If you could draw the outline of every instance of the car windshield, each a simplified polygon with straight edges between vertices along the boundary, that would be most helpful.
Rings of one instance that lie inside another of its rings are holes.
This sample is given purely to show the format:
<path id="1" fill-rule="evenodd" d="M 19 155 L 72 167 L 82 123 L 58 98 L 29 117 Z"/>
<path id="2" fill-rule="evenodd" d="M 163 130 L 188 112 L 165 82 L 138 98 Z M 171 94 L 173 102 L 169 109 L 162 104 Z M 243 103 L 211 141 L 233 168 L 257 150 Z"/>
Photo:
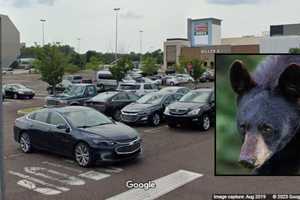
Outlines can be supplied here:
<path id="1" fill-rule="evenodd" d="M 157 104 L 161 102 L 164 97 L 164 94 L 156 93 L 152 93 L 148 94 L 142 97 L 138 100 L 137 99 L 137 103 L 144 104 Z"/>
<path id="2" fill-rule="evenodd" d="M 110 98 L 117 94 L 117 92 L 103 92 L 105 93 L 101 93 L 91 99 L 93 101 L 97 101 L 104 102 L 108 100 Z"/>
<path id="3" fill-rule="evenodd" d="M 77 128 L 85 128 L 99 126 L 106 124 L 111 124 L 112 122 L 111 120 L 104 115 L 97 111 L 92 109 L 86 109 L 82 110 L 78 110 L 69 112 L 65 112 L 64 115 L 73 126 Z"/>
<path id="4" fill-rule="evenodd" d="M 28 89 L 26 87 L 20 84 L 15 84 L 17 85 L 12 85 L 18 89 Z"/>
<path id="5" fill-rule="evenodd" d="M 208 91 L 192 91 L 188 93 L 182 97 L 179 101 L 182 102 L 190 102 L 201 103 L 205 103 L 209 97 L 210 96 L 210 92 Z"/>
<path id="6" fill-rule="evenodd" d="M 73 96 L 79 96 L 83 95 L 85 88 L 84 86 L 74 85 L 70 86 L 67 90 L 64 91 L 64 95 Z"/>
<path id="7" fill-rule="evenodd" d="M 131 85 L 121 84 L 120 87 L 121 90 L 138 90 L 140 87 L 140 85 Z"/>

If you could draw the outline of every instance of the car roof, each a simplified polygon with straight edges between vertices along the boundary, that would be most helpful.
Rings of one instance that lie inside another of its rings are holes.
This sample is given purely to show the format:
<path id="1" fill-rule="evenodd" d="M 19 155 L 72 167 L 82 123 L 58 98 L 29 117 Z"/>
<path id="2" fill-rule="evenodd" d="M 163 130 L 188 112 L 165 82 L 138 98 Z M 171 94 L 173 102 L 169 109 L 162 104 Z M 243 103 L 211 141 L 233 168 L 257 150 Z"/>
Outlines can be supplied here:
<path id="1" fill-rule="evenodd" d="M 36 112 L 43 111 L 48 111 L 48 112 L 52 111 L 57 112 L 62 114 L 67 112 L 74 111 L 78 111 L 89 110 L 93 109 L 88 107 L 82 106 L 66 106 L 64 107 L 59 107 L 45 108 L 41 110 L 40 110 Z"/>
<path id="2" fill-rule="evenodd" d="M 201 89 L 196 89 L 191 91 L 204 92 L 211 92 L 215 90 L 212 88 L 199 88 Z"/>
<path id="3" fill-rule="evenodd" d="M 73 84 L 71 85 L 80 86 L 86 86 L 93 85 L 95 84 L 87 83 L 76 83 L 78 84 Z"/>
<path id="4" fill-rule="evenodd" d="M 164 90 L 162 89 L 168 90 L 169 89 L 176 90 L 184 88 L 188 89 L 188 88 L 180 86 L 167 86 L 169 87 L 165 87 L 160 90 Z"/>

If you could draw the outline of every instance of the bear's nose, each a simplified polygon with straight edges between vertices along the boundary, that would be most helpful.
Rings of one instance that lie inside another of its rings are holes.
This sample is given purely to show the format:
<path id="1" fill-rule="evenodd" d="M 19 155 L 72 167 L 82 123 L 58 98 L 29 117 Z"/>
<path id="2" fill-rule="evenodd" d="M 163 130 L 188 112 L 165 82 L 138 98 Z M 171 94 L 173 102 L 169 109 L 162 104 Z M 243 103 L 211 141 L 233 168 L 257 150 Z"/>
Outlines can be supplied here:
<path id="1" fill-rule="evenodd" d="M 256 160 L 252 158 L 248 158 L 242 157 L 241 159 L 240 157 L 239 163 L 245 167 L 251 169 L 255 168 L 255 164 Z"/>

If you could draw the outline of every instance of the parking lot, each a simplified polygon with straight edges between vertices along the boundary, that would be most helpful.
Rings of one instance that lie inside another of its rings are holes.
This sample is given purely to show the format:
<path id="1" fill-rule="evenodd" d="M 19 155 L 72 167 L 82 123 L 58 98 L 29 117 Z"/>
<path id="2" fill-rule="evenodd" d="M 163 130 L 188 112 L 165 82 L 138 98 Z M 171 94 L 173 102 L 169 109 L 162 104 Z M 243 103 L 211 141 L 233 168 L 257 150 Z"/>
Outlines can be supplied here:
<path id="1" fill-rule="evenodd" d="M 13 139 L 13 125 L 19 109 L 43 106 L 45 102 L 44 98 L 46 85 L 38 79 L 38 75 L 24 75 L 20 76 L 11 75 L 3 77 L 4 83 L 10 82 L 21 83 L 36 90 L 40 94 L 32 100 L 13 100 L 9 99 L 4 102 L 4 141 L 6 193 L 7 199 L 13 200 L 22 199 L 71 199 L 75 200 L 88 199 L 109 199 L 113 200 L 128 199 L 176 199 L 201 199 L 205 200 L 210 199 L 213 193 L 247 193 L 271 192 L 275 193 L 279 191 L 292 192 L 297 191 L 300 180 L 295 178 L 275 177 L 214 177 L 214 129 L 204 132 L 188 128 L 171 129 L 164 123 L 157 127 L 141 125 L 133 126 L 141 135 L 143 142 L 143 154 L 138 160 L 110 165 L 99 165 L 89 168 L 80 168 L 75 162 L 70 159 L 39 151 L 29 154 L 23 154 Z M 132 181 L 138 183 L 143 183 L 154 180 L 156 187 L 147 190 L 143 189 L 131 189 L 126 187 L 126 181 Z"/>

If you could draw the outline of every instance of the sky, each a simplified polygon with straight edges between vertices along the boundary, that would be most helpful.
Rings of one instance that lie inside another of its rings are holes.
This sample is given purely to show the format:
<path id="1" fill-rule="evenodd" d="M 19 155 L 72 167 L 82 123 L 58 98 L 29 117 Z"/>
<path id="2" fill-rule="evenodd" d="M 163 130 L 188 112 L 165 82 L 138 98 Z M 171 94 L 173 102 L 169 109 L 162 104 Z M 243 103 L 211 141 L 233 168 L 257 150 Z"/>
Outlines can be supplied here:
<path id="1" fill-rule="evenodd" d="M 168 38 L 187 38 L 187 18 L 202 18 L 213 17 L 222 19 L 222 37 L 231 37 L 247 35 L 259 35 L 264 31 L 268 31 L 270 24 L 279 24 L 300 23 L 300 0 L 0 0 L 0 14 L 8 15 L 17 27 L 20 32 L 21 42 L 25 42 L 28 47 L 35 43 L 42 44 L 42 25 L 39 19 L 46 19 L 45 26 L 45 42 L 48 43 L 58 42 L 70 45 L 82 53 L 88 50 L 95 50 L 101 52 L 113 52 L 115 43 L 115 15 L 114 8 L 120 8 L 118 16 L 118 52 L 124 53 L 133 51 L 140 52 L 140 30 L 142 30 L 142 51 L 145 52 L 163 48 L 163 42 Z"/>

